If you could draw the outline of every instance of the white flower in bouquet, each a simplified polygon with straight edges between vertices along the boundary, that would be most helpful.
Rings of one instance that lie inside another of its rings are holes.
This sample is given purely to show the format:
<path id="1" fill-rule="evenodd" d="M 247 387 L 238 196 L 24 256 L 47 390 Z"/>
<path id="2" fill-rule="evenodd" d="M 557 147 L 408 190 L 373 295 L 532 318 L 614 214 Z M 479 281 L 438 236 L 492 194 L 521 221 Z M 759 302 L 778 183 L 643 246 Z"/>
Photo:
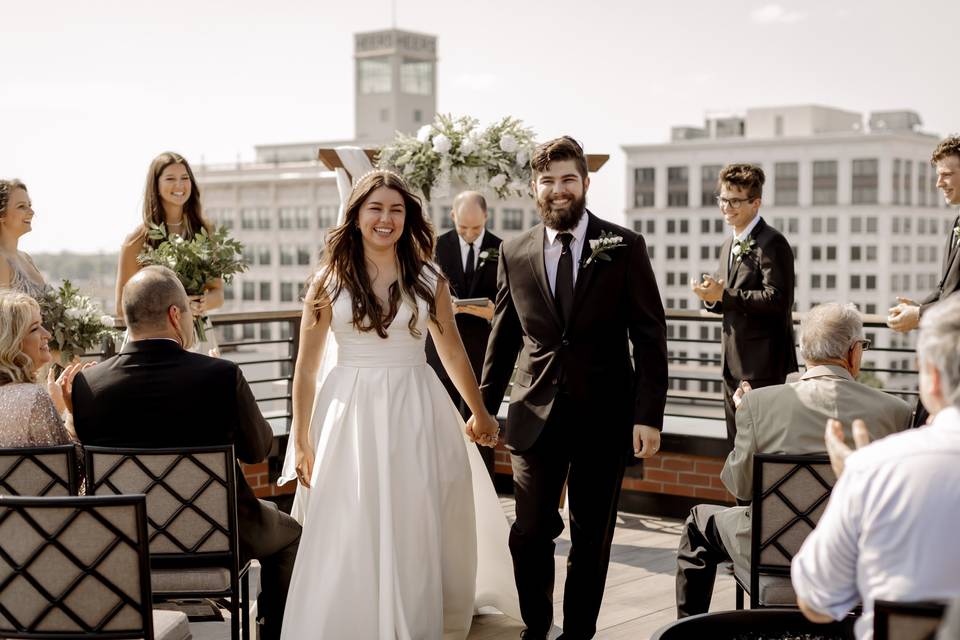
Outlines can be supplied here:
<path id="1" fill-rule="evenodd" d="M 519 166 L 523 166 L 527 164 L 530 158 L 529 154 L 526 150 L 522 149 L 517 152 L 516 157 L 516 164 Z"/>
<path id="2" fill-rule="evenodd" d="M 527 183 L 523 181 L 518 180 L 514 180 L 509 183 L 509 189 L 519 194 L 524 194 L 528 187 Z"/>
<path id="3" fill-rule="evenodd" d="M 71 307 L 64 310 L 64 315 L 68 318 L 75 320 L 80 319 L 84 317 L 84 310 L 75 307 Z"/>
<path id="4" fill-rule="evenodd" d="M 452 149 L 452 143 L 449 137 L 441 133 L 433 137 L 433 150 L 441 155 L 446 154 Z"/>
<path id="5" fill-rule="evenodd" d="M 422 143 L 425 143 L 429 141 L 433 128 L 431 124 L 427 124 L 422 126 L 418 129 L 417 136 L 417 140 Z"/>
<path id="6" fill-rule="evenodd" d="M 499 144 L 501 150 L 508 153 L 513 153 L 517 151 L 519 146 L 516 138 L 512 134 L 506 133 L 501 136 Z"/>
<path id="7" fill-rule="evenodd" d="M 471 136 L 466 138 L 462 141 L 460 145 L 459 150 L 462 156 L 467 156 L 473 153 L 477 150 L 478 146 L 476 139 Z"/>
<path id="8" fill-rule="evenodd" d="M 115 319 L 110 315 L 101 315 L 100 320 L 101 324 L 108 328 L 114 328 L 116 325 Z"/>
<path id="9" fill-rule="evenodd" d="M 503 187 L 507 182 L 507 176 L 501 173 L 494 176 L 489 180 L 489 186 L 494 189 L 499 189 Z"/>

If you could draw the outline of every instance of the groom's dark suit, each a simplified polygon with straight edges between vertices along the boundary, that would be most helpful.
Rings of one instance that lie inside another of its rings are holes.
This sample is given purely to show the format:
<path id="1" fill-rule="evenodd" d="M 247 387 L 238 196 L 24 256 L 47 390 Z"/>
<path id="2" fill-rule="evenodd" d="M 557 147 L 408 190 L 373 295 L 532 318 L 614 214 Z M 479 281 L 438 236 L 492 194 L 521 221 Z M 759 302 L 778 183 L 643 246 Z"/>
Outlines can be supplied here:
<path id="1" fill-rule="evenodd" d="M 238 460 L 248 463 L 260 462 L 268 456 L 273 440 L 273 432 L 260 413 L 251 391 L 238 366 L 231 362 L 185 351 L 173 340 L 158 339 L 131 342 L 120 354 L 78 374 L 73 385 L 74 422 L 78 437 L 83 444 L 108 447 L 169 448 L 233 444 Z M 253 558 L 261 560 L 261 593 L 257 610 L 265 619 L 261 637 L 278 639 L 289 582 L 300 534 L 300 526 L 272 503 L 257 499 L 237 466 L 238 531 L 242 561 Z"/>
<path id="2" fill-rule="evenodd" d="M 564 638 L 592 638 L 602 598 L 625 460 L 632 454 L 632 425 L 639 423 L 661 429 L 667 388 L 667 368 L 664 313 L 643 237 L 587 213 L 588 220 L 569 318 L 564 319 L 558 309 L 545 269 L 545 226 L 539 225 L 501 245 L 496 311 L 485 361 L 481 389 L 487 411 L 497 412 L 516 365 L 504 440 L 512 454 L 517 516 L 509 537 L 523 619 L 532 635 L 545 635 L 553 622 L 554 540 L 564 528 L 557 508 L 564 481 L 568 480 L 572 546 L 569 556 L 564 601 Z M 603 231 L 622 237 L 625 246 L 608 250 L 609 261 L 599 259 L 583 264 L 590 253 L 589 241 L 598 238 Z"/>
<path id="3" fill-rule="evenodd" d="M 742 260 L 731 259 L 733 236 L 727 238 L 720 250 L 720 278 L 725 282 L 721 301 L 706 307 L 723 315 L 722 353 L 721 362 L 724 381 L 724 396 L 728 445 L 732 451 L 736 433 L 735 408 L 732 397 L 741 381 L 747 381 L 755 388 L 784 383 L 787 375 L 798 370 L 792 322 L 795 280 L 793 251 L 784 236 L 760 219 L 750 233 L 755 246 L 742 256 Z"/>

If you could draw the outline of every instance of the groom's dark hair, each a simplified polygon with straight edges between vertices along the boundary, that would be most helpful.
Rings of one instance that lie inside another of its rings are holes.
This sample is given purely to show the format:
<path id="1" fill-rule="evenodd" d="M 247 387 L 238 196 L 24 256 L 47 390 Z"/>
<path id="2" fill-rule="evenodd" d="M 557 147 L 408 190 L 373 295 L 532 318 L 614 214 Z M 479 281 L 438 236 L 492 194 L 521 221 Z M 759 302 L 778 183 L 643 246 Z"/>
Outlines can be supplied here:
<path id="1" fill-rule="evenodd" d="M 569 136 L 564 136 L 542 143 L 535 148 L 531 158 L 531 166 L 534 174 L 544 172 L 552 162 L 566 160 L 574 160 L 579 174 L 583 178 L 587 177 L 588 169 L 587 162 L 581 145 L 573 138 Z"/>

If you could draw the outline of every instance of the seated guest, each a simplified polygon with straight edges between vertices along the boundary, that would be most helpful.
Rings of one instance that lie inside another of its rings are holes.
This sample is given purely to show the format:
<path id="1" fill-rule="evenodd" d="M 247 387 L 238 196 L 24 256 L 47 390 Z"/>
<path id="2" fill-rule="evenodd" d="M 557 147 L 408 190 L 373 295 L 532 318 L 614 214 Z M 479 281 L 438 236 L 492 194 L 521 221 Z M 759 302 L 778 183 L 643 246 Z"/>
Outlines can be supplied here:
<path id="1" fill-rule="evenodd" d="M 274 433 L 261 414 L 240 368 L 232 362 L 186 351 L 194 342 L 193 323 L 188 296 L 174 272 L 163 267 L 145 267 L 132 276 L 123 289 L 123 312 L 131 339 L 121 353 L 78 375 L 73 386 L 73 410 L 77 434 L 86 445 L 149 448 L 206 446 L 232 444 L 240 461 L 258 463 L 268 456 Z M 238 467 L 237 474 L 238 524 L 241 560 L 259 559 L 262 569 L 258 610 L 263 619 L 261 638 L 279 639 L 287 590 L 300 534 L 300 526 L 272 503 L 257 499 Z"/>
<path id="2" fill-rule="evenodd" d="M 859 640 L 873 638 L 873 602 L 878 599 L 898 601 L 948 600 L 960 595 L 960 554 L 954 549 L 960 528 L 960 376 L 960 296 L 954 295 L 927 311 L 921 320 L 917 346 L 920 398 L 933 420 L 932 424 L 887 438 L 854 452 L 842 462 L 842 472 L 819 523 L 792 562 L 792 580 L 800 608 L 808 618 L 819 623 L 840 619 L 861 602 L 864 610 L 855 628 Z M 876 418 L 864 415 L 867 425 Z M 828 430 L 827 439 L 836 439 Z"/>
<path id="3" fill-rule="evenodd" d="M 51 369 L 47 379 L 47 391 L 36 383 L 37 371 L 52 360 L 48 343 L 52 335 L 42 326 L 39 304 L 27 294 L 8 290 L 0 293 L 0 447 L 32 447 L 61 445 L 77 442 L 70 423 L 62 419 L 67 406 L 61 391 L 61 385 L 54 381 Z M 60 378 L 61 383 L 72 377 L 80 367 L 71 365 Z"/>
<path id="4" fill-rule="evenodd" d="M 721 474 L 722 482 L 737 499 L 747 501 L 752 498 L 753 456 L 757 453 L 807 454 L 826 452 L 823 437 L 825 421 L 833 417 L 849 424 L 853 418 L 868 417 L 875 438 L 883 437 L 906 427 L 911 408 L 902 400 L 857 382 L 863 352 L 870 342 L 864 339 L 862 317 L 852 305 L 828 303 L 810 309 L 801 322 L 800 351 L 808 369 L 798 381 L 749 391 L 743 395 L 736 410 L 736 433 L 734 450 L 729 454 Z M 750 569 L 750 506 L 725 507 L 698 504 L 686 520 L 679 545 L 676 581 L 677 611 L 680 618 L 709 611 L 717 565 L 732 560 L 739 566 Z"/>

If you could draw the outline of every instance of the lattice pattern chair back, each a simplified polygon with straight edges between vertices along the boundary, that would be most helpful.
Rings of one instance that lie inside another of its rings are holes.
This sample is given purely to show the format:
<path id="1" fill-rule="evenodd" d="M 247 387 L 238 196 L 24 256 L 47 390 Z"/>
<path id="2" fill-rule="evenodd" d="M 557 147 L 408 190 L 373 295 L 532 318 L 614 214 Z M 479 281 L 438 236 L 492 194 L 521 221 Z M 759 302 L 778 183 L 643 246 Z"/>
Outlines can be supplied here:
<path id="1" fill-rule="evenodd" d="M 163 564 L 163 560 L 183 557 L 235 555 L 237 546 L 235 477 L 232 446 L 178 449 L 126 449 L 86 447 L 87 495 L 142 493 L 146 495 L 151 557 L 154 565 Z"/>
<path id="2" fill-rule="evenodd" d="M 874 604 L 874 640 L 931 640 L 935 637 L 946 608 L 944 604 L 935 602 L 900 602 L 877 600 Z"/>
<path id="3" fill-rule="evenodd" d="M 146 509 L 144 495 L 50 498 L 0 497 L 0 637 L 13 638 L 95 637 L 100 638 L 154 638 L 147 544 Z"/>
<path id="4" fill-rule="evenodd" d="M 47 447 L 29 448 L 0 448 L 0 496 L 46 496 L 53 497 L 78 495 L 79 481 L 75 446 L 70 444 Z"/>
<path id="5" fill-rule="evenodd" d="M 808 535 L 813 530 L 823 513 L 836 478 L 826 455 L 755 454 L 754 459 L 754 483 L 751 513 L 752 531 L 750 585 L 751 607 L 761 606 L 761 576 L 774 576 L 789 577 L 791 561 Z M 784 599 L 784 594 L 777 594 L 777 598 Z"/>

